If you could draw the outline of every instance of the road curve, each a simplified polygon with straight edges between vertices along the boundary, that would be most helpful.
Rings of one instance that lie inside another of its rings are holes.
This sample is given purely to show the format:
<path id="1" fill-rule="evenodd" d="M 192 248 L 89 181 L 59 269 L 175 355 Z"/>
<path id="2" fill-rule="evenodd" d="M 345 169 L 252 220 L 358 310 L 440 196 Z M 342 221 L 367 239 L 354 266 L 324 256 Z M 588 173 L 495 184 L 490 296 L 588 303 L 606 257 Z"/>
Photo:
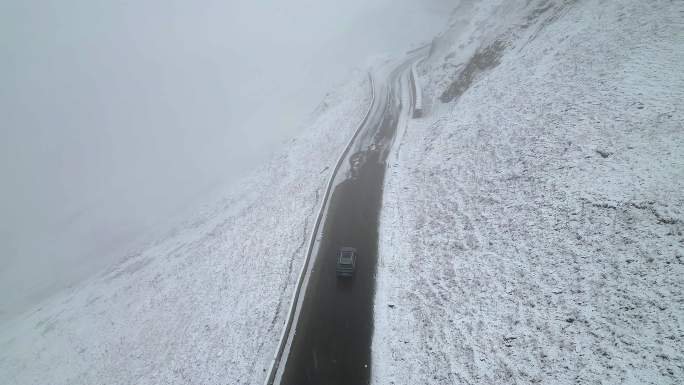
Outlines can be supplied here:
<path id="1" fill-rule="evenodd" d="M 387 65 L 376 73 L 374 87 L 375 100 L 368 116 L 352 143 L 343 163 L 334 177 L 335 186 L 328 201 L 320 240 L 309 272 L 304 296 L 298 303 L 298 316 L 290 333 L 286 350 L 275 371 L 274 382 L 282 385 L 355 384 L 367 384 L 370 378 L 371 362 L 371 345 L 373 326 L 373 306 L 377 257 L 378 218 L 382 200 L 382 189 L 387 156 L 391 147 L 402 107 L 399 95 L 408 78 L 407 73 L 417 56 L 413 55 L 394 67 Z M 337 251 L 344 246 L 355 247 L 358 251 L 357 270 L 353 280 L 339 280 L 334 276 Z"/>
<path id="2" fill-rule="evenodd" d="M 312 253 L 316 244 L 316 238 L 320 231 L 320 225 L 325 213 L 328 204 L 328 200 L 338 172 L 347 156 L 355 140 L 366 124 L 371 114 L 375 101 L 375 89 L 374 82 L 371 72 L 368 75 L 371 92 L 371 99 L 368 111 L 357 129 L 348 143 L 331 174 L 313 230 L 302 269 L 298 279 L 286 320 L 286 323 L 281 336 L 269 370 L 265 380 L 265 385 L 273 385 L 285 351 L 286 344 L 291 337 L 292 326 L 300 309 L 298 307 L 301 297 L 301 292 L 304 281 L 305 275 L 309 267 Z"/>

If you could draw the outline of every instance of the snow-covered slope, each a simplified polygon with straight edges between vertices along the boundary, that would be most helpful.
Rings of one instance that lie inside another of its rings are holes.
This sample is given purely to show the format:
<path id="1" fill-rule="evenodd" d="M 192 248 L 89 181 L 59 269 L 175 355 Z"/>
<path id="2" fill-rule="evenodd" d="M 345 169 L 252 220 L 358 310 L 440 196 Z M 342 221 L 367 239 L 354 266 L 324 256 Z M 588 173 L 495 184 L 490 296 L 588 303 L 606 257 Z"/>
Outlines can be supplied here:
<path id="1" fill-rule="evenodd" d="M 131 257 L 104 274 L 47 301 L 40 308 L 0 325 L 0 384 L 261 384 L 283 327 L 293 289 L 305 254 L 306 246 L 329 175 L 342 151 L 367 110 L 370 99 L 370 85 L 365 74 L 359 73 L 352 81 L 326 97 L 301 135 L 288 146 L 288 150 L 225 194 L 224 198 L 147 250 Z"/>
<path id="2" fill-rule="evenodd" d="M 675 1 L 513 1 L 461 2 L 447 31 L 434 42 L 431 56 L 418 68 L 425 84 L 425 118 L 409 122 L 387 176 L 381 230 L 375 334 L 373 344 L 373 375 L 375 384 L 561 384 L 588 383 L 677 384 L 684 378 L 684 235 L 684 3 Z"/>

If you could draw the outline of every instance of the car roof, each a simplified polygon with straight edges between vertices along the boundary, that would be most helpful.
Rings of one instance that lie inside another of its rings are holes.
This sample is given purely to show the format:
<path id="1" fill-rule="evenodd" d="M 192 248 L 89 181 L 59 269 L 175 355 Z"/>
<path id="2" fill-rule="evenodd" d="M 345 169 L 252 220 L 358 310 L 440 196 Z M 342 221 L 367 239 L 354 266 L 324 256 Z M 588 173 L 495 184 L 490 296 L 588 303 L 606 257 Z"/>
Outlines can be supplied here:
<path id="1" fill-rule="evenodd" d="M 348 252 L 346 251 L 356 252 L 356 249 L 351 247 L 343 247 L 339 250 L 342 252 Z"/>

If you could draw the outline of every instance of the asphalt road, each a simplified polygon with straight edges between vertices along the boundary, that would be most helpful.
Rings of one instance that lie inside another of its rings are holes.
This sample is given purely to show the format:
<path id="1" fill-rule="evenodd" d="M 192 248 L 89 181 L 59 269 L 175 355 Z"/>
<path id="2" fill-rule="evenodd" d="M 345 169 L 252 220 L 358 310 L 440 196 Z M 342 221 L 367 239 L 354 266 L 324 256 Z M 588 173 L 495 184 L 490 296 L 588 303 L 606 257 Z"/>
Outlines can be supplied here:
<path id="1" fill-rule="evenodd" d="M 289 353 L 286 359 L 280 383 L 284 385 L 344 385 L 367 384 L 370 378 L 371 362 L 371 343 L 373 328 L 373 307 L 377 258 L 378 218 L 382 201 L 382 190 L 387 156 L 393 140 L 402 106 L 399 97 L 402 77 L 410 66 L 411 61 L 406 61 L 388 73 L 382 83 L 376 80 L 375 103 L 365 126 L 354 144 L 354 148 L 347 160 L 349 167 L 338 176 L 339 182 L 331 195 L 320 242 L 303 301 Z M 335 275 L 336 258 L 340 247 L 352 246 L 358 250 L 356 273 L 352 279 L 337 279 Z"/>

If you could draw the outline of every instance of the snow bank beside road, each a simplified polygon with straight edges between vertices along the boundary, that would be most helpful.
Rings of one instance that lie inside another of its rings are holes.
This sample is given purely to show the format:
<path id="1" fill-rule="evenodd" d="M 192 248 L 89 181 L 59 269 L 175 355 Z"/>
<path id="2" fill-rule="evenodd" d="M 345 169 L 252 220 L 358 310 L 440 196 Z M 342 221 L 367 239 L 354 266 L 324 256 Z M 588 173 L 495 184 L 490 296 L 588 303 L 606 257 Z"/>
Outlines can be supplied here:
<path id="1" fill-rule="evenodd" d="M 622 383 L 645 384 L 675 383 L 684 378 L 684 194 L 684 78 L 680 69 L 684 59 L 682 3 L 650 1 L 547 1 L 517 2 L 501 1 L 470 4 L 463 2 L 451 26 L 436 43 L 432 56 L 420 67 L 426 81 L 424 98 L 432 100 L 431 117 L 410 121 L 396 160 L 387 172 L 381 231 L 373 355 L 374 384 Z"/>
<path id="2" fill-rule="evenodd" d="M 284 323 L 293 289 L 305 255 L 306 246 L 330 173 L 343 149 L 367 110 L 370 99 L 370 86 L 366 74 L 358 74 L 357 78 L 326 97 L 301 135 L 290 144 L 288 150 L 226 194 L 225 198 L 147 250 L 128 259 L 110 271 L 48 301 L 41 308 L 0 326 L 0 384 L 262 384 Z"/>

